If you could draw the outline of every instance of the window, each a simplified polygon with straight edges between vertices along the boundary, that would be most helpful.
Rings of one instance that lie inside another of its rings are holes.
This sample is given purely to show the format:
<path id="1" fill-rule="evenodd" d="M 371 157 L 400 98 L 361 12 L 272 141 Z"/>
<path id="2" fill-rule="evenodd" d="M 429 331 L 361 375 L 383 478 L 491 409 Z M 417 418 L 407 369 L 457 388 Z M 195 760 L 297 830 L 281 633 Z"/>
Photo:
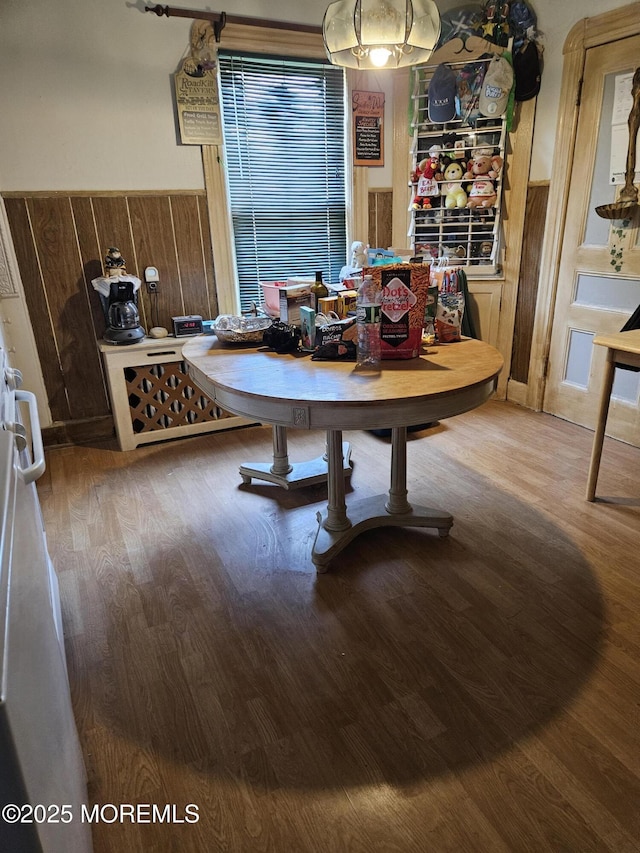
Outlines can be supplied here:
<path id="1" fill-rule="evenodd" d="M 225 141 L 224 153 L 241 307 L 246 310 L 252 301 L 261 302 L 260 281 L 281 280 L 290 275 L 313 276 L 316 270 L 321 270 L 326 281 L 337 281 L 340 269 L 346 262 L 345 115 L 344 72 L 327 64 L 302 60 L 225 53 L 220 51 L 219 58 Z"/>

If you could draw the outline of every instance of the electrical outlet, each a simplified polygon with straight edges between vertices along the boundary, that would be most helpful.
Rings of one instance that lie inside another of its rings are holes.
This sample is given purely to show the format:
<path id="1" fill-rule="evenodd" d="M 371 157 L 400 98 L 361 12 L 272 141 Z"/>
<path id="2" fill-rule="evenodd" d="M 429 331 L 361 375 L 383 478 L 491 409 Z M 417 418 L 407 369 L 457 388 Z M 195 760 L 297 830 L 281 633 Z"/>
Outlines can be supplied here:
<path id="1" fill-rule="evenodd" d="M 150 266 L 144 270 L 144 276 L 147 286 L 147 292 L 151 294 L 153 293 L 157 293 L 159 289 L 159 274 L 157 268 Z"/>

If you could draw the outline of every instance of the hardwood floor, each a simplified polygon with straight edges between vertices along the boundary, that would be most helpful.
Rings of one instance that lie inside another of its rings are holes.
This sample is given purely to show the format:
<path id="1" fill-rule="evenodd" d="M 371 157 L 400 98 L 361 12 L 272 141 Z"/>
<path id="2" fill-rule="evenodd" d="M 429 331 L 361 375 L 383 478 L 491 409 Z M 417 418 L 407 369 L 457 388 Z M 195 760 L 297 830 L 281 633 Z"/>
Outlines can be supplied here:
<path id="1" fill-rule="evenodd" d="M 175 804 L 179 822 L 188 803 L 198 806 L 199 822 L 94 824 L 95 853 L 206 853 L 210 851 L 294 853 L 479 853 L 639 851 L 640 842 L 640 449 L 606 440 L 597 503 L 584 501 L 592 432 L 506 403 L 495 402 L 409 437 L 409 498 L 453 512 L 455 521 L 449 540 L 427 530 L 381 529 L 355 539 L 325 575 L 316 575 L 310 559 L 317 510 L 324 508 L 324 486 L 289 492 L 267 484 L 240 485 L 238 464 L 270 458 L 271 429 L 254 427 L 118 452 L 113 445 L 51 449 L 39 488 L 51 554 L 60 578 L 73 702 L 86 761 L 92 804 Z M 348 433 L 354 466 L 346 501 L 388 489 L 389 441 L 366 433 Z M 322 433 L 293 432 L 288 441 L 292 461 L 315 457 L 324 441 Z"/>

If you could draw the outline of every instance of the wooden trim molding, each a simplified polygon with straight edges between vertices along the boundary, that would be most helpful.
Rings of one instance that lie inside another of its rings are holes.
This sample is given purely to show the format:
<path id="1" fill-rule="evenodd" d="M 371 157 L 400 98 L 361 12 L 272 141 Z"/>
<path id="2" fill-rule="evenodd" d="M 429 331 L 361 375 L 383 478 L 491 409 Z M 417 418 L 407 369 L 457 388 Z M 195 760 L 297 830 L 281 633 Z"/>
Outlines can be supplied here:
<path id="1" fill-rule="evenodd" d="M 207 145 L 202 147 L 203 168 L 211 238 L 213 250 L 213 259 L 217 291 L 219 313 L 239 314 L 240 310 L 238 285 L 232 222 L 224 169 L 224 146 Z"/>
<path id="2" fill-rule="evenodd" d="M 181 189 L 157 189 L 155 190 L 75 190 L 58 190 L 52 191 L 48 190 L 26 191 L 2 191 L 0 195 L 5 199 L 16 198 L 24 199 L 33 198 L 67 198 L 71 197 L 92 198 L 152 197 L 183 196 L 190 196 L 205 197 L 204 189 L 185 190 Z"/>
<path id="3" fill-rule="evenodd" d="M 588 49 L 640 33 L 640 3 L 636 3 L 580 21 L 572 29 L 566 39 L 564 49 L 564 62 L 550 190 L 550 199 L 541 257 L 541 272 L 535 316 L 528 384 L 527 405 L 536 410 L 542 410 L 558 280 L 558 273 L 564 233 L 579 111 L 578 94 Z"/>
<path id="4" fill-rule="evenodd" d="M 241 51 L 263 54 L 272 54 L 278 56 L 303 57 L 308 59 L 327 60 L 323 39 L 321 33 L 295 32 L 288 30 L 240 24 L 228 24 L 223 30 L 219 47 L 224 50 Z"/>

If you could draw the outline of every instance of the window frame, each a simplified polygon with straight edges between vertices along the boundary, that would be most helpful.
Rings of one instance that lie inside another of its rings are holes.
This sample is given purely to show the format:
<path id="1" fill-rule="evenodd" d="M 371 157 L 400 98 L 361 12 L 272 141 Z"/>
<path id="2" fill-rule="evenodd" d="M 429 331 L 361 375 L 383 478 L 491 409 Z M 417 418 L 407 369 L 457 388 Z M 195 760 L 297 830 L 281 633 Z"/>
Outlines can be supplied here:
<path id="1" fill-rule="evenodd" d="M 202 145 L 203 167 L 219 313 L 240 313 L 239 289 L 235 257 L 233 231 L 225 170 L 225 156 L 224 145 Z M 327 60 L 322 37 L 318 34 L 236 24 L 227 26 L 221 35 L 225 51 L 242 51 L 251 53 Z M 354 234 L 368 234 L 368 175 L 366 167 L 353 167 L 350 144 L 352 131 L 350 108 L 345 108 L 346 125 L 345 136 L 346 246 L 350 246 Z M 353 84 L 353 72 L 347 70 L 345 97 L 349 100 Z"/>

